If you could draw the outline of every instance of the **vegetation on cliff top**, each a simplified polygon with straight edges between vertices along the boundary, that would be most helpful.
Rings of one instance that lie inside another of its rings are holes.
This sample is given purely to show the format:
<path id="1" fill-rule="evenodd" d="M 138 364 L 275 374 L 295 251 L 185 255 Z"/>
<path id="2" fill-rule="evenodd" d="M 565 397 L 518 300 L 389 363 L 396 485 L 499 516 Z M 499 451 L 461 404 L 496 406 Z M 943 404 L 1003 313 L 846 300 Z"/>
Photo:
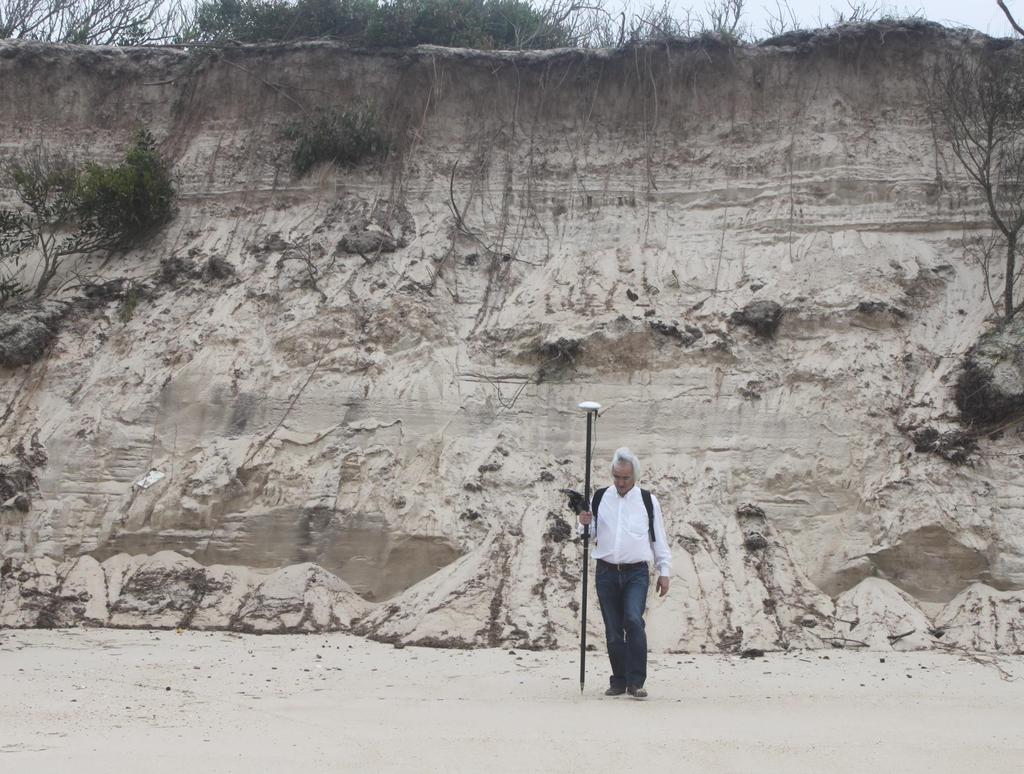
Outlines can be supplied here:
<path id="1" fill-rule="evenodd" d="M 195 24 L 187 34 L 199 41 L 213 41 L 227 38 L 244 42 L 331 37 L 373 47 L 402 47 L 424 44 L 490 49 L 501 48 L 549 48 L 573 44 L 572 32 L 566 24 L 545 14 L 525 0 L 399 0 L 383 3 L 372 0 L 299 0 L 295 3 L 248 0 L 207 0 L 198 9 Z"/>
<path id="2" fill-rule="evenodd" d="M 0 0 L 0 37 L 95 45 L 192 44 L 226 41 L 247 43 L 327 38 L 373 47 L 401 47 L 424 44 L 485 49 L 544 49 L 560 47 L 616 47 L 632 43 L 710 35 L 735 43 L 800 31 L 798 18 L 786 2 L 778 2 L 762 30 L 755 31 L 747 20 L 747 0 L 706 0 L 697 11 L 661 0 L 661 5 L 635 0 L 613 5 L 607 0 L 173 0 Z M 877 2 L 849 2 L 841 8 L 833 8 L 831 21 L 818 19 L 819 26 L 835 26 L 889 19 L 885 4 Z"/>

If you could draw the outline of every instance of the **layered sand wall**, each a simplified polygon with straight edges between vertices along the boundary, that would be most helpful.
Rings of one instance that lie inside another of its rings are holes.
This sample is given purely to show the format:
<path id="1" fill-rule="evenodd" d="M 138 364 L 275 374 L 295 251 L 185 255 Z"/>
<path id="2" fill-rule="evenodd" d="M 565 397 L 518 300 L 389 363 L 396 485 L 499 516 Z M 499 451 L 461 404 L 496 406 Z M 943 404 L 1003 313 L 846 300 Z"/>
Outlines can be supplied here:
<path id="1" fill-rule="evenodd" d="M 0 154 L 9 159 L 40 145 L 98 161 L 118 157 L 138 124 L 149 126 L 173 163 L 180 194 L 176 220 L 146 249 L 77 267 L 93 282 L 123 276 L 146 292 L 126 316 L 123 285 L 71 310 L 42 360 L 0 373 L 0 462 L 8 472 L 29 471 L 28 508 L 2 511 L 4 624 L 29 625 L 85 620 L 113 625 L 197 625 L 245 629 L 253 619 L 282 622 L 259 630 L 348 629 L 384 639 L 463 645 L 569 646 L 578 637 L 580 547 L 571 540 L 562 487 L 581 488 L 584 425 L 577 401 L 601 401 L 594 476 L 601 483 L 613 448 L 629 444 L 645 462 L 644 481 L 663 501 L 675 558 L 675 586 L 648 611 L 651 642 L 657 649 L 712 650 L 864 643 L 925 647 L 961 639 L 972 647 L 1019 649 L 1024 562 L 1021 437 L 1015 428 L 984 440 L 968 466 L 914 451 L 911 432 L 957 420 L 950 389 L 961 356 L 995 318 L 978 268 L 965 260 L 964 238 L 986 228 L 985 215 L 929 117 L 922 87 L 942 55 L 977 42 L 929 25 L 889 25 L 794 37 L 756 48 L 733 49 L 708 41 L 614 51 L 493 54 L 426 47 L 400 52 L 358 52 L 330 43 L 206 50 L 95 49 L 0 42 Z M 285 128 L 321 110 L 370 101 L 396 137 L 391 156 L 349 170 L 322 165 L 300 179 L 291 172 Z M 293 589 L 288 616 L 252 612 L 260 588 Z M 146 574 L 132 587 L 122 569 L 156 566 L 178 592 L 154 596 Z M 754 303 L 783 312 L 772 336 L 742 323 Z"/>

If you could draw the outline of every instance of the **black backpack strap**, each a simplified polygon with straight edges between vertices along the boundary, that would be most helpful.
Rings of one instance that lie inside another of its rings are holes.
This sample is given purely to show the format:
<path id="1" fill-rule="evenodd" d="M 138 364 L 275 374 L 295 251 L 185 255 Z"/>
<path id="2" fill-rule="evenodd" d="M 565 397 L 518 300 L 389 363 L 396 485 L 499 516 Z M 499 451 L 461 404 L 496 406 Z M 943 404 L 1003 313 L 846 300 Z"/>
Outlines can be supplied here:
<path id="1" fill-rule="evenodd" d="M 593 494 L 591 506 L 591 512 L 593 516 L 593 533 L 596 539 L 597 529 L 597 525 L 598 509 L 601 501 L 608 487 L 604 487 L 595 490 Z"/>
<path id="2" fill-rule="evenodd" d="M 641 488 L 641 495 L 648 515 L 649 529 L 649 538 L 651 543 L 655 543 L 654 520 L 654 507 L 651 492 Z"/>

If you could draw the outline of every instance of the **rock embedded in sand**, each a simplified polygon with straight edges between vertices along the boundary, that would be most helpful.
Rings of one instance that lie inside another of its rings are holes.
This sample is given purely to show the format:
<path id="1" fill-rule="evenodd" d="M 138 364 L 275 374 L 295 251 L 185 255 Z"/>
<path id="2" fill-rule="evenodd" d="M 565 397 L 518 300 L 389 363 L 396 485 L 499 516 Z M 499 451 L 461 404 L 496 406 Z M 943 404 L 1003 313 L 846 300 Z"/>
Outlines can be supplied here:
<path id="1" fill-rule="evenodd" d="M 9 465 L 0 465 L 0 499 L 6 503 L 10 502 L 11 507 L 20 507 L 13 501 L 19 496 L 37 487 L 36 477 L 31 468 L 19 460 Z"/>
<path id="2" fill-rule="evenodd" d="M 783 316 L 784 311 L 781 305 L 774 301 L 768 300 L 753 300 L 740 310 L 733 312 L 730 319 L 735 324 L 749 327 L 758 335 L 765 338 L 770 338 L 774 336 Z"/>
<path id="3" fill-rule="evenodd" d="M 211 255 L 208 260 L 203 274 L 208 278 L 215 280 L 225 280 L 231 278 L 236 274 L 236 270 L 234 266 L 229 260 L 222 256 L 218 255 Z"/>
<path id="4" fill-rule="evenodd" d="M 0 368 L 16 368 L 35 362 L 40 358 L 57 335 L 68 309 L 68 305 L 62 301 L 44 300 L 28 300 L 0 311 Z"/>
<path id="5" fill-rule="evenodd" d="M 387 233 L 377 230 L 365 230 L 345 235 L 339 242 L 337 248 L 338 253 L 356 254 L 367 256 L 372 256 L 377 254 L 394 252 L 397 247 L 395 239 Z"/>
<path id="6" fill-rule="evenodd" d="M 974 436 L 957 429 L 941 431 L 934 427 L 928 426 L 913 431 L 911 435 L 915 452 L 931 453 L 957 465 L 965 464 L 977 450 L 978 444 Z"/>

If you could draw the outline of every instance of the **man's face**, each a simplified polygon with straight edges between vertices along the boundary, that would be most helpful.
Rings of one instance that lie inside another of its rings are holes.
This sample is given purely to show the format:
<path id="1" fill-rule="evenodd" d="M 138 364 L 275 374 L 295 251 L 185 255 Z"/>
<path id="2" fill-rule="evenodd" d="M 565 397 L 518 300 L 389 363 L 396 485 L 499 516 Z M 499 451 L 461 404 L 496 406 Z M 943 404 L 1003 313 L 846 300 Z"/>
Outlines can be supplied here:
<path id="1" fill-rule="evenodd" d="M 615 464 L 612 468 L 613 479 L 616 490 L 620 497 L 625 495 L 635 484 L 634 472 L 632 464 L 628 462 L 620 462 Z"/>

